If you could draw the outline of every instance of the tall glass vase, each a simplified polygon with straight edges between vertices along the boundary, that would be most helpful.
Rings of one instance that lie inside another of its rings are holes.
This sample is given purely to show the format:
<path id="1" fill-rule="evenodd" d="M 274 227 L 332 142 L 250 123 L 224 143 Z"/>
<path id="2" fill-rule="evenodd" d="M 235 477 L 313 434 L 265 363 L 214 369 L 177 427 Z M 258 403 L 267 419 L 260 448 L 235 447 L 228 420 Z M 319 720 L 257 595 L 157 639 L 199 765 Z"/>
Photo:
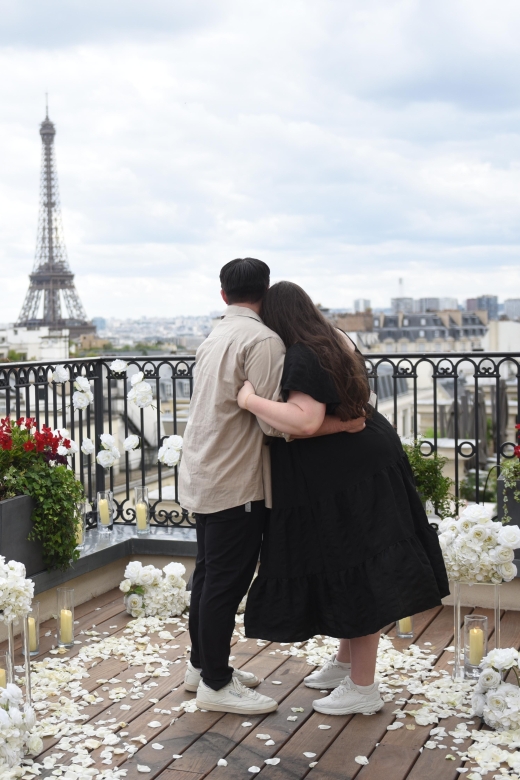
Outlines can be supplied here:
<path id="1" fill-rule="evenodd" d="M 14 628 L 13 621 L 11 620 L 6 624 L 8 636 L 8 654 L 9 658 L 8 661 L 10 665 L 10 676 L 12 683 L 15 683 L 15 668 L 14 657 L 15 653 L 14 648 Z"/>

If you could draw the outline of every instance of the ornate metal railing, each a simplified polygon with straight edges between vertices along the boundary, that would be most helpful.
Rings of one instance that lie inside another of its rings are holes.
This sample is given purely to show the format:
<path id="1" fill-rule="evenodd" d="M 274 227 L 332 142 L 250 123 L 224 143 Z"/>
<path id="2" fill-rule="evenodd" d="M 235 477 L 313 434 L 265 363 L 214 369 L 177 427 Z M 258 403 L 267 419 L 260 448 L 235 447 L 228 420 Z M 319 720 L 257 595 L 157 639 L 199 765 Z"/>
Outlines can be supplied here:
<path id="1" fill-rule="evenodd" d="M 80 450 L 70 464 L 84 485 L 87 497 L 94 507 L 97 492 L 109 488 L 114 491 L 118 523 L 135 524 L 132 487 L 146 483 L 151 489 L 151 512 L 154 523 L 161 525 L 190 525 L 194 522 L 178 503 L 177 468 L 170 469 L 157 461 L 158 448 L 169 434 L 183 434 L 193 385 L 194 356 L 159 358 L 127 358 L 128 373 L 116 374 L 109 368 L 114 358 L 89 358 L 59 363 L 70 371 L 70 380 L 60 384 L 51 380 L 57 364 L 29 362 L 0 364 L 0 417 L 35 417 L 39 427 L 66 428 L 78 446 L 87 437 L 95 443 L 95 453 L 86 455 Z M 520 353 L 455 353 L 375 354 L 366 356 L 367 367 L 379 410 L 388 416 L 400 435 L 416 438 L 420 433 L 425 438 L 420 448 L 425 458 L 437 452 L 448 457 L 447 469 L 454 482 L 454 493 L 477 501 L 490 500 L 486 484 L 493 467 L 497 473 L 502 458 L 512 457 L 516 439 L 515 423 L 520 422 Z M 153 389 L 153 406 L 141 410 L 127 399 L 131 376 L 140 371 Z M 106 470 L 96 462 L 103 432 L 113 434 L 122 455 L 113 469 Z M 74 381 L 80 375 L 90 380 L 93 400 L 85 410 L 75 410 L 73 405 Z M 130 453 L 123 450 L 123 441 L 131 432 L 140 436 L 141 448 Z"/>

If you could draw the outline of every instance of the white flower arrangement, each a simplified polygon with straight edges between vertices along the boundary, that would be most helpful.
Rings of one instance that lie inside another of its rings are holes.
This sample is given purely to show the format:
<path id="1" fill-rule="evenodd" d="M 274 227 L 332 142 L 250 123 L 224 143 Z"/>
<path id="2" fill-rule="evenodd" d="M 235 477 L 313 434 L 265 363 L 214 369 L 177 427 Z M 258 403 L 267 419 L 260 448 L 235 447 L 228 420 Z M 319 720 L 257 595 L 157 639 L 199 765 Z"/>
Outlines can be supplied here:
<path id="1" fill-rule="evenodd" d="M 144 373 L 141 371 L 132 376 L 130 381 L 132 386 L 127 397 L 128 401 L 132 401 L 140 408 L 145 408 L 151 405 L 153 400 L 153 391 L 151 386 L 148 382 L 144 381 Z"/>
<path id="2" fill-rule="evenodd" d="M 70 373 L 68 368 L 64 366 L 58 365 L 55 370 L 52 374 L 52 380 L 54 383 L 61 384 L 69 381 L 70 377 Z"/>
<path id="3" fill-rule="evenodd" d="M 110 434 L 104 434 L 106 433 L 100 435 L 100 439 L 102 448 L 97 454 L 96 459 L 99 465 L 106 469 L 111 468 L 120 457 L 120 451 L 116 446 L 114 437 Z"/>
<path id="4" fill-rule="evenodd" d="M 125 595 L 125 604 L 128 612 L 135 618 L 155 616 L 161 618 L 179 615 L 183 613 L 189 603 L 189 595 L 186 590 L 186 583 L 183 577 L 185 573 L 185 568 L 182 564 L 173 562 L 165 566 L 162 571 L 151 565 L 143 566 L 138 560 L 128 563 L 124 574 L 125 578 L 120 585 L 120 589 Z"/>
<path id="5" fill-rule="evenodd" d="M 472 698 L 472 705 L 474 714 L 482 717 L 487 725 L 499 731 L 520 729 L 520 687 L 502 681 L 502 674 L 512 669 L 519 682 L 520 655 L 515 648 L 493 649 L 481 662 L 482 671 Z"/>
<path id="6" fill-rule="evenodd" d="M 128 365 L 126 361 L 119 359 L 115 359 L 110 365 L 110 370 L 115 374 L 122 374 L 126 372 L 128 368 Z"/>
<path id="7" fill-rule="evenodd" d="M 504 581 L 509 582 L 516 576 L 517 568 L 513 562 L 515 548 L 520 547 L 520 529 L 516 526 L 504 526 L 498 522 L 493 522 L 491 511 L 480 505 L 475 504 L 468 507 L 462 512 L 459 518 L 446 518 L 439 523 L 439 542 L 442 550 L 449 579 L 469 584 L 484 583 L 499 584 Z"/>
<path id="8" fill-rule="evenodd" d="M 95 446 L 93 442 L 90 438 L 85 438 L 82 442 L 81 447 L 81 451 L 82 451 L 84 455 L 91 455 L 93 454 L 95 450 Z"/>
<path id="9" fill-rule="evenodd" d="M 22 707 L 23 698 L 21 689 L 13 684 L 7 684 L 6 688 L 0 688 L 0 777 L 9 777 L 8 768 L 19 767 L 24 756 L 28 753 L 35 755 L 41 752 L 43 745 L 42 739 L 38 736 L 31 733 L 36 721 L 34 710 L 29 706 Z"/>
<path id="10" fill-rule="evenodd" d="M 178 464 L 182 453 L 183 440 L 181 436 L 173 435 L 165 439 L 158 451 L 158 461 L 169 467 L 173 467 Z"/>
<path id="11" fill-rule="evenodd" d="M 0 556 L 0 621 L 7 623 L 19 618 L 26 614 L 30 611 L 34 592 L 34 582 L 30 579 L 26 579 L 26 570 L 23 564 L 13 560 L 6 563 L 4 556 Z"/>
<path id="12" fill-rule="evenodd" d="M 72 399 L 73 405 L 75 410 L 82 410 L 88 407 L 89 404 L 93 401 L 94 397 L 90 387 L 90 382 L 86 377 L 80 376 L 75 377 L 74 385 L 75 391 Z"/>
<path id="13" fill-rule="evenodd" d="M 140 446 L 140 437 L 136 435 L 132 434 L 125 438 L 123 446 L 125 451 L 129 452 L 136 449 Z"/>

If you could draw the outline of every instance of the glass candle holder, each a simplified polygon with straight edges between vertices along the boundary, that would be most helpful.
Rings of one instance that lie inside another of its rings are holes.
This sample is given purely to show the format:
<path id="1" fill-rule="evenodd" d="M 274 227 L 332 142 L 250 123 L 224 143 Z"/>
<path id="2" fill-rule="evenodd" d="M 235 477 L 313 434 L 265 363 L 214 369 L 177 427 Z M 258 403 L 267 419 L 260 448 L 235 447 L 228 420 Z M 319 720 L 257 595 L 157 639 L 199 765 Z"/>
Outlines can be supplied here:
<path id="1" fill-rule="evenodd" d="M 12 682 L 11 675 L 12 663 L 11 665 L 10 654 L 5 651 L 0 653 L 0 688 L 6 688 L 7 684 Z"/>
<path id="2" fill-rule="evenodd" d="M 27 630 L 28 645 L 29 647 L 29 654 L 31 657 L 39 654 L 39 610 L 40 602 L 34 601 L 32 605 L 31 609 L 24 624 L 24 635 Z M 24 639 L 22 650 L 23 655 L 25 655 L 26 640 Z"/>
<path id="3" fill-rule="evenodd" d="M 487 653 L 488 621 L 487 617 L 473 614 L 464 617 L 464 676 L 471 679 L 478 678 L 481 672 L 480 665 L 482 659 Z"/>
<path id="4" fill-rule="evenodd" d="M 136 526 L 137 534 L 145 534 L 149 533 L 150 521 L 148 487 L 144 486 L 139 486 L 134 488 L 135 498 Z"/>
<path id="5" fill-rule="evenodd" d="M 396 622 L 396 633 L 397 637 L 402 638 L 413 638 L 413 616 L 409 616 L 401 619 Z"/>
<path id="6" fill-rule="evenodd" d="M 74 641 L 74 589 L 70 588 L 57 588 L 58 611 L 57 615 L 58 627 L 58 645 L 69 648 L 73 647 Z"/>
<path id="7" fill-rule="evenodd" d="M 85 545 L 86 533 L 86 522 L 87 502 L 78 502 L 76 506 L 76 516 L 77 520 L 76 531 L 76 544 L 78 549 L 83 549 Z"/>
<path id="8" fill-rule="evenodd" d="M 97 493 L 97 523 L 98 531 L 102 533 L 111 533 L 113 528 L 113 495 L 112 491 L 101 491 Z"/>

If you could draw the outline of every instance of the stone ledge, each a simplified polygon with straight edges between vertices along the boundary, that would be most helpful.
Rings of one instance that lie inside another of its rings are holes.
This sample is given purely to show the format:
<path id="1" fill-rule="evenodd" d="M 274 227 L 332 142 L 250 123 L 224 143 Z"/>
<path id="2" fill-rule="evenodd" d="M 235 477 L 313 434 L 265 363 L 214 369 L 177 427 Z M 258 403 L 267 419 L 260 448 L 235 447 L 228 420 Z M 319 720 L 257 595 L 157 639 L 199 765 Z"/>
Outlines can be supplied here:
<path id="1" fill-rule="evenodd" d="M 101 533 L 96 529 L 87 532 L 86 546 L 81 552 L 81 557 L 66 571 L 53 570 L 41 572 L 31 577 L 35 584 L 35 595 L 56 587 L 80 576 L 87 574 L 116 561 L 138 555 L 149 555 L 175 557 L 196 557 L 197 550 L 195 529 L 186 527 L 152 527 L 148 534 L 137 535 L 135 526 L 120 526 L 116 525 L 111 533 Z"/>

